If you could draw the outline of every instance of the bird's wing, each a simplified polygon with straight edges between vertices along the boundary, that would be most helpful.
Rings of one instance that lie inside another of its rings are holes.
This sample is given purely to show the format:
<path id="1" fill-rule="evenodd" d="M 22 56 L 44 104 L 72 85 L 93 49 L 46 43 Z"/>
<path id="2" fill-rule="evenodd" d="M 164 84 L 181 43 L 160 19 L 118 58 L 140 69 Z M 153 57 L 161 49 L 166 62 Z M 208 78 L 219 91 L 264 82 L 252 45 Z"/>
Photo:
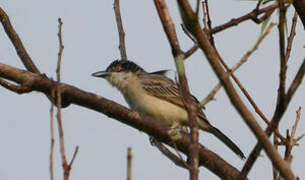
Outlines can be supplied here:
<path id="1" fill-rule="evenodd" d="M 146 92 L 152 96 L 165 100 L 178 106 L 182 108 L 185 108 L 182 97 L 181 92 L 178 85 L 173 81 L 167 77 L 159 74 L 154 74 L 149 73 L 151 74 L 144 74 L 140 76 L 149 76 L 149 78 L 144 77 L 140 78 L 142 83 L 141 83 L 143 88 Z M 199 113 L 199 117 L 202 119 L 206 120 L 206 116 L 200 109 Z M 198 100 L 193 96 L 191 96 L 196 103 L 199 104 Z"/>

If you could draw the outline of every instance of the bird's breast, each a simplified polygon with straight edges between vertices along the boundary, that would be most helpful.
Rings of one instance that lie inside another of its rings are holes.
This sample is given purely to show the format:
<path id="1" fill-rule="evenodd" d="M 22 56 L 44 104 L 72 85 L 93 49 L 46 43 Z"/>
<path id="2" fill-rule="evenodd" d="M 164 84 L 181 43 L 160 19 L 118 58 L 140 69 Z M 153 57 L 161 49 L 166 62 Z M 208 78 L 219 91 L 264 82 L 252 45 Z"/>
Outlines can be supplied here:
<path id="1" fill-rule="evenodd" d="M 149 116 L 154 119 L 165 125 L 170 126 L 174 124 L 185 125 L 187 122 L 187 112 L 183 109 L 182 108 L 171 103 L 167 101 L 150 95 L 143 92 L 138 91 L 137 95 L 130 95 L 133 93 L 124 94 L 124 96 L 127 102 L 132 109 L 142 114 Z"/>

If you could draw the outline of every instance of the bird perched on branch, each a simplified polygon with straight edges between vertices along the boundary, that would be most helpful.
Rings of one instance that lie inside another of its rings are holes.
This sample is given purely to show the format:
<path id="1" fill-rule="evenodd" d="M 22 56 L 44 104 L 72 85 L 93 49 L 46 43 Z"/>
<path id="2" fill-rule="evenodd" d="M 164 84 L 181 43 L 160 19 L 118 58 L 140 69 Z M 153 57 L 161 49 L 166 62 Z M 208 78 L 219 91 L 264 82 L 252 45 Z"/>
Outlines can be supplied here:
<path id="1" fill-rule="evenodd" d="M 120 91 L 131 108 L 139 113 L 150 117 L 164 125 L 171 127 L 181 127 L 188 126 L 189 121 L 188 116 L 178 84 L 165 76 L 166 70 L 149 73 L 132 61 L 122 60 L 116 60 L 109 65 L 105 71 L 100 71 L 92 74 L 92 76 L 97 77 L 105 78 L 109 83 Z M 242 158 L 245 158 L 244 154 L 238 147 L 238 146 L 219 130 L 210 124 L 202 110 L 199 110 L 197 116 L 197 120 L 199 128 L 204 131 L 211 133 L 219 139 L 225 144 L 234 152 Z M 199 101 L 193 96 L 192 96 L 197 103 Z"/>

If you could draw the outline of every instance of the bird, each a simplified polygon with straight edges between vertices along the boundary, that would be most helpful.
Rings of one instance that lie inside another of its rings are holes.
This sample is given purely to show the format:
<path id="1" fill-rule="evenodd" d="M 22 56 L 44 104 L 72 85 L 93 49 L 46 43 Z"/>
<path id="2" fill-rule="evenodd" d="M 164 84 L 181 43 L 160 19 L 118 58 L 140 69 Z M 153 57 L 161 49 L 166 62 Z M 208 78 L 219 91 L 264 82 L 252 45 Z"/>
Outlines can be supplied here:
<path id="1" fill-rule="evenodd" d="M 148 72 L 132 61 L 128 60 L 115 60 L 104 70 L 93 73 L 92 76 L 106 79 L 109 83 L 121 92 L 130 108 L 142 115 L 148 116 L 162 124 L 169 127 L 185 127 L 189 126 L 188 114 L 185 107 L 179 85 L 174 81 L 166 76 L 167 69 L 154 72 Z M 199 128 L 204 131 L 212 134 L 226 145 L 230 149 L 241 158 L 244 159 L 245 157 L 243 153 L 237 145 L 217 128 L 211 125 L 203 111 L 199 110 L 196 118 Z M 193 96 L 191 96 L 195 102 L 199 105 L 199 101 Z"/>

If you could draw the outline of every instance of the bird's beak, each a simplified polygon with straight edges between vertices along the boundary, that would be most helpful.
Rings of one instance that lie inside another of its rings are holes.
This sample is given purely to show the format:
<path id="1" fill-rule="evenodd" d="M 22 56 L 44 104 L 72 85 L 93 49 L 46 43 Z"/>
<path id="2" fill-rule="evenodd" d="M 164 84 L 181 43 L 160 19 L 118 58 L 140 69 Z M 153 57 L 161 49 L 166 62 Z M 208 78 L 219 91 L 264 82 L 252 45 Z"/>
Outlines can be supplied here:
<path id="1" fill-rule="evenodd" d="M 95 77 L 98 77 L 105 78 L 110 75 L 110 72 L 104 71 L 100 71 L 96 72 L 92 74 L 91 75 Z"/>

